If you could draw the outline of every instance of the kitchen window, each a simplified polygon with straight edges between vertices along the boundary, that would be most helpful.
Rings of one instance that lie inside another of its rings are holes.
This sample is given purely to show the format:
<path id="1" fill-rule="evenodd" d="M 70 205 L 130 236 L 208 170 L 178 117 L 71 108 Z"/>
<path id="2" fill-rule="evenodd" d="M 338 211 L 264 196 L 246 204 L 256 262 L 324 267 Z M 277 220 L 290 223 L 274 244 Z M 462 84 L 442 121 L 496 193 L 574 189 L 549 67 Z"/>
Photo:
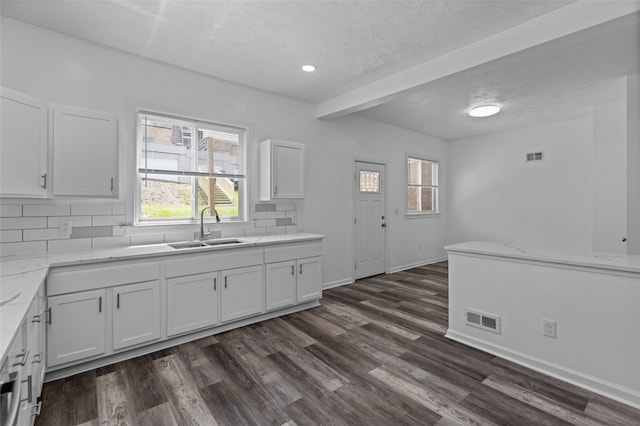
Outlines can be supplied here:
<path id="1" fill-rule="evenodd" d="M 140 111 L 137 115 L 137 129 L 138 215 L 138 223 L 190 222 L 199 220 L 199 213 L 204 206 L 213 206 L 222 220 L 242 220 L 244 216 L 242 203 L 245 187 L 244 162 L 245 129 L 235 127 Z M 206 211 L 207 218 L 216 217 L 212 211 Z"/>
<path id="2" fill-rule="evenodd" d="M 412 215 L 431 214 L 438 213 L 438 162 L 433 160 L 407 155 L 407 214 Z"/>

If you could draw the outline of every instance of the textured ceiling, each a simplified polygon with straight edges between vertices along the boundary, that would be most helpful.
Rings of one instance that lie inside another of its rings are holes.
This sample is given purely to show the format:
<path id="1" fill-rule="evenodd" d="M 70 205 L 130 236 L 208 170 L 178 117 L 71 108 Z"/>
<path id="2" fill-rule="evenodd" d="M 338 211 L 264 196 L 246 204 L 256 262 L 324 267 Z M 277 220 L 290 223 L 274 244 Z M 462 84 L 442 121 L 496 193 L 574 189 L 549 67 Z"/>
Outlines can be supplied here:
<path id="1" fill-rule="evenodd" d="M 151 1 L 126 1 L 1 0 L 1 14 L 5 16 L 95 42 L 137 55 L 315 104 L 343 95 L 452 51 L 560 10 L 573 2 L 544 0 L 317 1 L 199 1 L 177 0 Z M 555 103 L 558 110 L 575 113 L 575 103 L 594 96 L 585 93 L 603 79 L 621 75 L 629 70 L 638 53 L 625 62 L 623 49 L 633 46 L 602 44 L 594 55 L 591 42 L 582 45 L 578 57 L 566 61 L 563 49 L 574 47 L 566 43 L 508 57 L 456 73 L 394 97 L 390 102 L 361 112 L 366 116 L 446 139 L 500 130 L 514 126 L 530 125 L 534 117 L 546 118 L 554 108 L 548 108 L 543 115 L 537 108 L 545 98 Z M 518 109 L 500 115 L 500 119 L 481 124 L 468 122 L 462 110 L 473 96 L 488 91 L 509 105 L 510 101 Z M 619 54 L 612 62 L 620 67 L 601 71 L 602 57 L 608 48 Z M 576 81 L 568 76 L 573 72 L 571 67 L 588 67 L 591 71 Z M 317 72 L 309 74 L 300 71 L 300 66 L 306 63 L 317 65 Z M 617 42 L 615 37 L 608 37 L 609 42 Z"/>

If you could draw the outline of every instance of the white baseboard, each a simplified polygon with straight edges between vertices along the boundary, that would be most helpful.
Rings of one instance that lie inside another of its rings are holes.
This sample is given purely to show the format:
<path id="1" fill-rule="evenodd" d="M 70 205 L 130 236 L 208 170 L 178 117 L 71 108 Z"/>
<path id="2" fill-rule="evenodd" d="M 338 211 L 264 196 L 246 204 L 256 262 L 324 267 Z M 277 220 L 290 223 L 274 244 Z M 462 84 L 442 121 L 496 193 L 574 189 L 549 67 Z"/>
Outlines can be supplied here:
<path id="1" fill-rule="evenodd" d="M 391 268 L 386 272 L 389 274 L 394 273 L 406 270 L 417 267 L 424 266 L 440 262 L 445 261 L 449 258 L 445 257 L 441 257 L 443 258 L 439 258 L 423 261 L 418 262 L 411 264 L 405 265 Z"/>
<path id="2" fill-rule="evenodd" d="M 640 409 L 640 392 L 636 390 L 632 389 L 574 370 L 516 351 L 478 339 L 468 335 L 448 329 L 445 336 L 450 339 L 492 354 L 564 381 L 586 389 L 636 408 Z"/>
<path id="3" fill-rule="evenodd" d="M 350 284 L 351 284 L 355 281 L 351 278 L 345 278 L 347 279 L 338 280 L 326 283 L 325 282 L 322 286 L 323 290 L 333 288 Z"/>

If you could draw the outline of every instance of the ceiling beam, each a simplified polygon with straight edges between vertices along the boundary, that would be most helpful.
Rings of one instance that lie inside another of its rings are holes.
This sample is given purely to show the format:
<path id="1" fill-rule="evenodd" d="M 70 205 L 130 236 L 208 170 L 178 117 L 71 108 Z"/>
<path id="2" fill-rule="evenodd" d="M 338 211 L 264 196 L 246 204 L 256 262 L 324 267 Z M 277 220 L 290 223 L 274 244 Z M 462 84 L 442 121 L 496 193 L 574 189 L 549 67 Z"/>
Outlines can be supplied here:
<path id="1" fill-rule="evenodd" d="M 609 1 L 580 0 L 512 28 L 485 38 L 422 63 L 320 103 L 316 107 L 316 118 L 323 119 L 337 118 L 385 103 L 401 95 L 415 90 L 421 86 L 447 76 L 467 69 L 606 22 L 630 14 L 640 10 L 640 0 Z"/>

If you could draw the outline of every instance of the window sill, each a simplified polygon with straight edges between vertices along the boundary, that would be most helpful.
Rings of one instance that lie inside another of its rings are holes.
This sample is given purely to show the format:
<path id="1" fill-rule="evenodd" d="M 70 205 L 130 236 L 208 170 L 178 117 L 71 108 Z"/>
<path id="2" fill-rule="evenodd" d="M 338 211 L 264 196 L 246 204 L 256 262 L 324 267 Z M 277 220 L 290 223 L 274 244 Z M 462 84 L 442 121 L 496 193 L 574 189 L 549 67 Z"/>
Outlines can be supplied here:
<path id="1" fill-rule="evenodd" d="M 441 216 L 443 214 L 440 212 L 435 212 L 431 213 L 405 213 L 404 215 L 405 219 L 411 219 L 430 218 L 437 218 Z"/>

